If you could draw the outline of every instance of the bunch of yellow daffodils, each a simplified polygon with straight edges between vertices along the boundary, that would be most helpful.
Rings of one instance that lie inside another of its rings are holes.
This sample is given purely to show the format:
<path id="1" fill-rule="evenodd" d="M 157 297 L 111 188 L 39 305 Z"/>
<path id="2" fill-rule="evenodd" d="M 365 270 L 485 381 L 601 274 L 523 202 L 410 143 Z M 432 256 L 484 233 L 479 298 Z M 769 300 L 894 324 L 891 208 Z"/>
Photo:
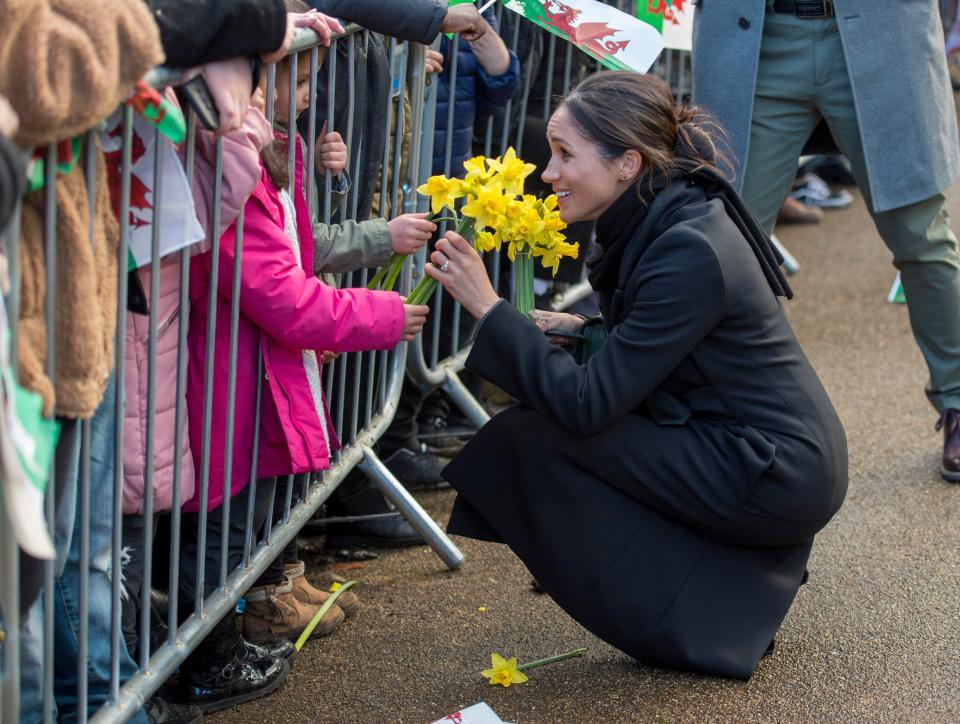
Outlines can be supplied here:
<path id="1" fill-rule="evenodd" d="M 445 207 L 451 215 L 445 219 L 457 222 L 456 231 L 473 243 L 478 252 L 500 251 L 506 243 L 508 257 L 515 264 L 515 306 L 526 315 L 533 309 L 533 275 L 532 258 L 539 257 L 544 267 L 556 274 L 561 259 L 565 257 L 576 258 L 579 250 L 578 244 L 567 243 L 562 232 L 566 225 L 560 218 L 555 195 L 540 199 L 524 192 L 524 181 L 536 167 L 519 159 L 513 148 L 508 148 L 502 157 L 492 158 L 478 156 L 463 162 L 466 174 L 462 180 L 439 175 L 431 177 L 416 190 L 430 199 L 434 220 Z M 410 303 L 424 303 L 432 294 L 437 282 L 425 276 L 406 300 Z M 372 284 L 373 289 L 382 279 L 395 280 L 404 261 L 402 257 L 389 263 L 397 268 L 380 272 Z M 458 199 L 465 199 L 458 214 L 455 205 Z"/>

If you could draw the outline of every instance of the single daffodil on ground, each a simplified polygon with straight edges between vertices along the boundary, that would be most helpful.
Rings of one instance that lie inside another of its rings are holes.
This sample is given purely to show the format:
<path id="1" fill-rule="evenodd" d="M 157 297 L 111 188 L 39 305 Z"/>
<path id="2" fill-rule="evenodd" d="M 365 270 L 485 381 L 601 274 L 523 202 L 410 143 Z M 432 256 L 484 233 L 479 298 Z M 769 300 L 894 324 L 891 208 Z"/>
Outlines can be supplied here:
<path id="1" fill-rule="evenodd" d="M 492 668 L 482 671 L 482 675 L 488 679 L 491 685 L 500 685 L 507 688 L 512 684 L 517 684 L 526 682 L 529 678 L 517 669 L 517 658 L 513 657 L 507 660 L 497 653 L 491 653 Z"/>
<path id="2" fill-rule="evenodd" d="M 578 648 L 562 654 L 537 660 L 523 664 L 518 664 L 515 656 L 508 660 L 497 653 L 491 653 L 492 668 L 484 670 L 480 674 L 488 679 L 490 685 L 500 685 L 507 688 L 512 684 L 525 683 L 529 678 L 522 672 L 525 670 L 583 655 L 588 650 L 584 648 Z"/>

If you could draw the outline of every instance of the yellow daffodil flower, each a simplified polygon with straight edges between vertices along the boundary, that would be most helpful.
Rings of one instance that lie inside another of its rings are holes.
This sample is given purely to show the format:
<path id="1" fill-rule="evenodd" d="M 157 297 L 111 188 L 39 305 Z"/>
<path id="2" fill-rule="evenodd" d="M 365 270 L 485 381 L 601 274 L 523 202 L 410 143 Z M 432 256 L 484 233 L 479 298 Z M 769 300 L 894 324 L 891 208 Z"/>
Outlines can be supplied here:
<path id="1" fill-rule="evenodd" d="M 544 268 L 551 268 L 554 276 L 557 273 L 560 261 L 563 257 L 577 258 L 579 248 L 578 244 L 571 244 L 558 239 L 550 246 L 537 245 L 533 247 L 532 256 L 537 257 L 541 257 L 541 262 Z"/>
<path id="2" fill-rule="evenodd" d="M 491 182 L 476 188 L 476 195 L 468 198 L 467 203 L 461 208 L 461 213 L 475 219 L 475 228 L 479 229 L 488 228 L 497 228 L 494 223 L 505 212 L 508 200 L 500 183 Z"/>
<path id="3" fill-rule="evenodd" d="M 493 174 L 492 170 L 487 168 L 487 159 L 482 156 L 476 156 L 463 162 L 463 166 L 467 173 L 464 180 L 469 184 L 473 184 L 482 183 L 490 179 Z"/>
<path id="4" fill-rule="evenodd" d="M 481 253 L 489 252 L 495 249 L 499 250 L 500 244 L 500 238 L 493 233 L 485 230 L 481 230 L 476 232 L 474 240 L 474 246 L 477 251 Z"/>
<path id="5" fill-rule="evenodd" d="M 507 660 L 497 653 L 491 653 L 492 668 L 482 671 L 481 674 L 489 680 L 490 685 L 500 685 L 507 688 L 512 684 L 517 684 L 526 682 L 529 678 L 517 669 L 517 658 L 513 657 Z"/>
<path id="6" fill-rule="evenodd" d="M 431 197 L 431 212 L 436 214 L 445 206 L 453 209 L 454 200 L 465 195 L 466 191 L 463 181 L 456 179 L 449 179 L 441 175 L 429 177 L 426 182 L 417 188 L 418 193 Z"/>
<path id="7" fill-rule="evenodd" d="M 514 149 L 509 147 L 502 158 L 488 159 L 489 166 L 496 172 L 496 179 L 501 182 L 506 192 L 511 195 L 522 195 L 525 178 L 531 174 L 536 168 L 535 164 L 526 163 L 516 156 Z"/>

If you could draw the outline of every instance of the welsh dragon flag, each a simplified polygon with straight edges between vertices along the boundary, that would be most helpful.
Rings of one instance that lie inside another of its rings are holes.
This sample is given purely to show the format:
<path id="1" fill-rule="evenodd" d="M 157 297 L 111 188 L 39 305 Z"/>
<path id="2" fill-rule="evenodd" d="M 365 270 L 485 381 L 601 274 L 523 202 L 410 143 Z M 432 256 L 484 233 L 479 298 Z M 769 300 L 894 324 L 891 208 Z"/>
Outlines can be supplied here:
<path id="1" fill-rule="evenodd" d="M 692 47 L 692 33 L 694 9 L 690 0 L 637 0 L 637 17 L 657 29 L 661 33 L 666 48 L 690 51 Z"/>
<path id="2" fill-rule="evenodd" d="M 663 36 L 650 24 L 596 0 L 504 0 L 504 5 L 539 26 L 573 44 L 608 68 L 618 70 L 631 70 L 642 73 L 647 71 L 664 47 Z"/>

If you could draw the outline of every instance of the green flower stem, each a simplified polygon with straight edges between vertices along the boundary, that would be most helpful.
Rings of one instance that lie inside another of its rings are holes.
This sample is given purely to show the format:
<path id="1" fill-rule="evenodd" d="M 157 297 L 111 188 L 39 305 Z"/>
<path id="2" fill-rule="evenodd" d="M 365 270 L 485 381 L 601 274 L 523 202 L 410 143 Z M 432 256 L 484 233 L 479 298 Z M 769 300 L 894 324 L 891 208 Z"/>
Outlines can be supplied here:
<path id="1" fill-rule="evenodd" d="M 515 256 L 513 263 L 515 290 L 515 307 L 523 315 L 529 317 L 535 306 L 534 291 L 533 293 L 534 262 L 529 252 L 518 252 Z"/>
<path id="2" fill-rule="evenodd" d="M 406 300 L 406 304 L 419 305 L 426 304 L 432 296 L 437 286 L 437 281 L 431 277 L 424 274 Z M 475 220 L 470 217 L 464 217 L 459 222 L 455 231 L 469 242 L 473 242 Z"/>
<path id="3" fill-rule="evenodd" d="M 323 603 L 315 615 L 295 643 L 295 648 L 299 652 L 310 636 L 312 632 L 326 613 L 333 605 L 341 594 L 356 585 L 356 581 L 348 581 L 342 585 Z"/>
<path id="4" fill-rule="evenodd" d="M 581 656 L 588 650 L 585 648 L 578 648 L 562 654 L 533 661 L 528 663 L 520 664 L 516 667 L 518 671 L 523 671 L 544 665 L 553 663 L 580 656 Z"/>
<path id="5" fill-rule="evenodd" d="M 382 267 L 378 271 L 368 283 L 367 288 L 371 290 L 377 290 L 392 291 L 395 285 L 407 256 L 399 253 L 393 253 L 387 263 Z M 450 216 L 438 217 L 435 213 L 425 219 L 435 223 L 446 221 L 458 222 L 460 220 L 455 216 Z"/>

